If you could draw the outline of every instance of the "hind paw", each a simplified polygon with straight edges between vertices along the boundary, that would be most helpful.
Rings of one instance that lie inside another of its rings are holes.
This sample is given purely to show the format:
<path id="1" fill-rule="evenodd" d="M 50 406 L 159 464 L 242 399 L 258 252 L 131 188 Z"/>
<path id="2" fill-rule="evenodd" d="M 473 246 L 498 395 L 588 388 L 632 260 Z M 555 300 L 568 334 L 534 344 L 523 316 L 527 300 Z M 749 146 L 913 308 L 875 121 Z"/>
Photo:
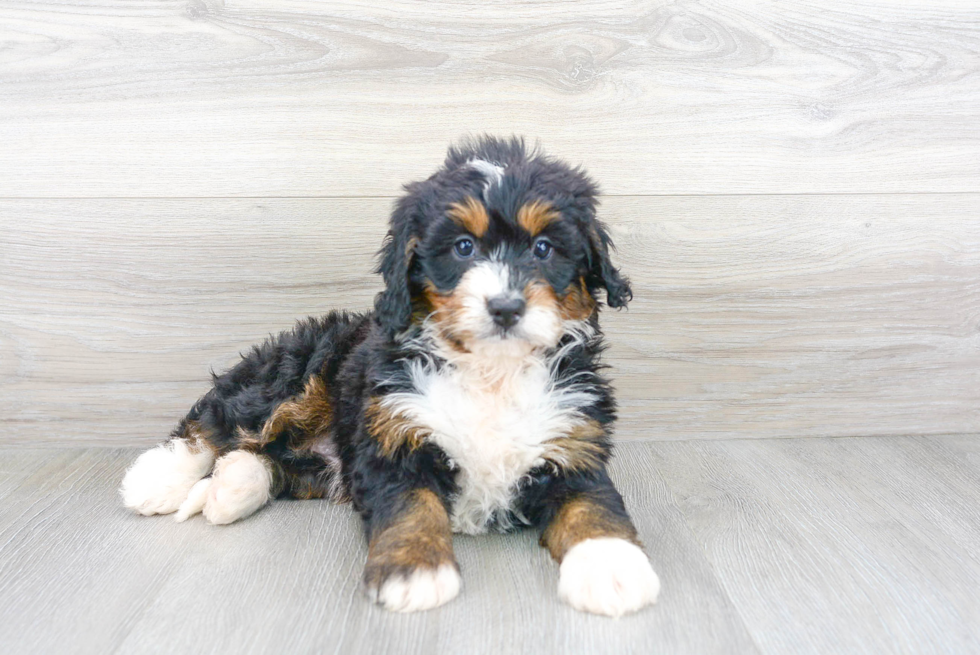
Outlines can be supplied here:
<path id="1" fill-rule="evenodd" d="M 206 448 L 196 449 L 185 439 L 174 439 L 143 453 L 126 472 L 120 490 L 125 506 L 143 515 L 166 514 L 177 511 L 194 485 L 209 472 L 214 462 L 213 454 Z"/>
<path id="2" fill-rule="evenodd" d="M 212 482 L 212 478 L 208 477 L 197 482 L 190 490 L 185 500 L 182 502 L 174 516 L 175 522 L 184 522 L 189 518 L 201 512 L 206 503 L 208 492 Z"/>
<path id="3" fill-rule="evenodd" d="M 267 503 L 271 497 L 272 477 L 271 468 L 267 458 L 240 450 L 228 453 L 217 461 L 211 481 L 206 490 L 202 510 L 205 517 L 210 523 L 219 525 L 228 524 L 250 515 Z"/>

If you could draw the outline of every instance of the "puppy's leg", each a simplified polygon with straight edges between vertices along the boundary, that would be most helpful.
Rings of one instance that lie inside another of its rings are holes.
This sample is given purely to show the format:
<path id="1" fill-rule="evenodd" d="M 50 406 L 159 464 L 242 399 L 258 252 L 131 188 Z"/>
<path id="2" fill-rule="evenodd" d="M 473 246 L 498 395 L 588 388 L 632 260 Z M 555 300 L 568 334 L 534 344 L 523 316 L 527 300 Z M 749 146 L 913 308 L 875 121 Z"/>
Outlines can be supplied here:
<path id="1" fill-rule="evenodd" d="M 186 515 L 182 506 L 181 517 L 191 516 L 198 505 L 209 523 L 220 525 L 228 524 L 250 515 L 267 503 L 273 496 L 274 464 L 268 457 L 243 450 L 235 450 L 223 456 L 216 461 L 210 482 L 194 489 L 197 493 L 192 495 L 194 504 L 187 508 Z"/>
<path id="2" fill-rule="evenodd" d="M 143 453 L 126 472 L 120 490 L 125 506 L 144 515 L 172 513 L 178 509 L 185 500 L 192 487 L 210 471 L 214 461 L 213 451 L 202 436 L 196 433 L 191 424 L 184 424 L 176 431 L 176 435 L 169 441 Z"/>
<path id="3" fill-rule="evenodd" d="M 314 498 L 327 497 L 333 500 L 343 500 L 345 495 L 339 470 L 340 464 L 336 446 L 329 435 L 331 409 L 326 388 L 320 376 L 310 376 L 302 392 L 275 405 L 260 431 L 251 431 L 238 424 L 222 441 L 224 455 L 215 462 L 213 475 L 195 485 L 188 493 L 175 518 L 180 522 L 201 511 L 211 524 L 228 524 L 252 514 L 274 497 L 287 495 L 298 498 Z"/>
<path id="4" fill-rule="evenodd" d="M 617 617 L 655 602 L 660 589 L 660 582 L 640 544 L 636 531 L 625 509 L 621 497 L 605 474 L 599 480 L 591 481 L 563 498 L 542 534 L 541 543 L 560 564 L 559 597 L 577 610 Z"/>
<path id="5" fill-rule="evenodd" d="M 442 605 L 455 597 L 460 590 L 461 580 L 452 547 L 452 536 L 448 514 L 443 500 L 431 489 L 418 488 L 398 496 L 384 514 L 376 512 L 369 524 L 369 552 L 364 574 L 364 582 L 371 598 L 391 611 L 405 612 L 422 611 Z"/>
<path id="6" fill-rule="evenodd" d="M 259 432 L 251 432 L 240 425 L 235 428 L 232 450 L 217 460 L 211 479 L 194 488 L 178 514 L 178 520 L 183 520 L 200 510 L 211 524 L 227 524 L 249 516 L 279 494 L 300 498 L 327 498 L 341 501 L 345 496 L 339 471 L 340 463 L 336 447 L 329 434 L 332 410 L 326 385 L 320 375 L 312 375 L 306 381 L 302 392 L 275 405 Z"/>
<path id="7" fill-rule="evenodd" d="M 202 479 L 192 486 L 174 518 L 179 523 L 201 512 L 212 524 L 227 524 L 249 516 L 275 497 L 286 496 L 300 499 L 327 498 L 335 502 L 348 500 L 342 484 L 338 461 L 330 456 L 334 445 L 329 439 L 318 445 L 323 452 L 294 451 L 284 447 L 263 449 L 244 431 L 239 431 L 238 448 L 217 459 L 212 476 Z"/>

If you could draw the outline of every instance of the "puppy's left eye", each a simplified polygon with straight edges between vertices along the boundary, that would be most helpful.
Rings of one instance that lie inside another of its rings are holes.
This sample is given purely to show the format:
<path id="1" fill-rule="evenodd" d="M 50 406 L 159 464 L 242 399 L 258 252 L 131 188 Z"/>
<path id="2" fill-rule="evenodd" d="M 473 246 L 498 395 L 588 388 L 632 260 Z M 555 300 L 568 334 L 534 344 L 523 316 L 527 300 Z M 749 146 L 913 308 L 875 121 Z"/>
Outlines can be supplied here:
<path id="1" fill-rule="evenodd" d="M 550 258 L 554 250 L 553 244 L 544 239 L 540 239 L 533 245 L 533 253 L 535 257 L 542 261 Z"/>
<path id="2" fill-rule="evenodd" d="M 454 245 L 454 249 L 457 256 L 463 259 L 467 259 L 473 254 L 475 247 L 472 239 L 466 237 L 462 237 L 457 239 Z"/>

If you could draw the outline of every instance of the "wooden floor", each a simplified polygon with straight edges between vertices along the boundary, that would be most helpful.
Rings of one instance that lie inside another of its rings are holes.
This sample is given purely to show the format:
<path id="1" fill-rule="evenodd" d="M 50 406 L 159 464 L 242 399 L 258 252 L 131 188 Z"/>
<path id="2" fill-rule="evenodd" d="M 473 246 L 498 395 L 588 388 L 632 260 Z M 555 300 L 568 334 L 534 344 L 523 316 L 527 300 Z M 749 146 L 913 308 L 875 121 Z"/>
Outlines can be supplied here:
<path id="1" fill-rule="evenodd" d="M 317 501 L 280 501 L 232 527 L 212 527 L 199 517 L 178 525 L 169 517 L 141 518 L 122 509 L 115 488 L 136 451 L 120 449 L 2 450 L 0 460 L 0 653 L 445 653 L 506 655 L 512 653 L 721 653 L 976 654 L 980 649 L 980 442 L 975 437 L 833 438 L 622 443 L 613 470 L 664 586 L 658 605 L 619 620 L 583 615 L 559 603 L 556 597 L 557 569 L 530 532 L 455 539 L 465 581 L 462 594 L 447 606 L 418 615 L 392 615 L 369 604 L 357 585 L 366 554 L 359 523 L 348 507 Z"/>

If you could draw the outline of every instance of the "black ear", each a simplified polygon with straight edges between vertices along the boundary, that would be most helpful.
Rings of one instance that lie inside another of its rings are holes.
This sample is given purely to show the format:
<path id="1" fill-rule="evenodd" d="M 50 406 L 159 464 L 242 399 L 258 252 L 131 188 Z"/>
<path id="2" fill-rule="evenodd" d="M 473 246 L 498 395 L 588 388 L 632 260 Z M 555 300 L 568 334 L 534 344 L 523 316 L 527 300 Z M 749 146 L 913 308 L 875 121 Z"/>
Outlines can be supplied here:
<path id="1" fill-rule="evenodd" d="M 605 287 L 607 294 L 607 303 L 611 308 L 624 308 L 633 296 L 628 278 L 622 276 L 617 268 L 613 266 L 610 257 L 610 250 L 614 247 L 611 239 L 604 225 L 599 220 L 594 220 L 588 228 L 590 249 L 589 256 L 590 272 L 587 281 L 587 286 L 591 289 L 601 286 Z"/>
<path id="2" fill-rule="evenodd" d="M 406 329 L 410 323 L 412 311 L 412 300 L 409 275 L 415 248 L 420 240 L 416 233 L 418 226 L 417 208 L 418 202 L 413 192 L 398 201 L 390 221 L 390 228 L 379 254 L 379 263 L 375 272 L 381 274 L 385 284 L 385 289 L 375 297 L 375 313 L 377 322 L 392 336 Z"/>

